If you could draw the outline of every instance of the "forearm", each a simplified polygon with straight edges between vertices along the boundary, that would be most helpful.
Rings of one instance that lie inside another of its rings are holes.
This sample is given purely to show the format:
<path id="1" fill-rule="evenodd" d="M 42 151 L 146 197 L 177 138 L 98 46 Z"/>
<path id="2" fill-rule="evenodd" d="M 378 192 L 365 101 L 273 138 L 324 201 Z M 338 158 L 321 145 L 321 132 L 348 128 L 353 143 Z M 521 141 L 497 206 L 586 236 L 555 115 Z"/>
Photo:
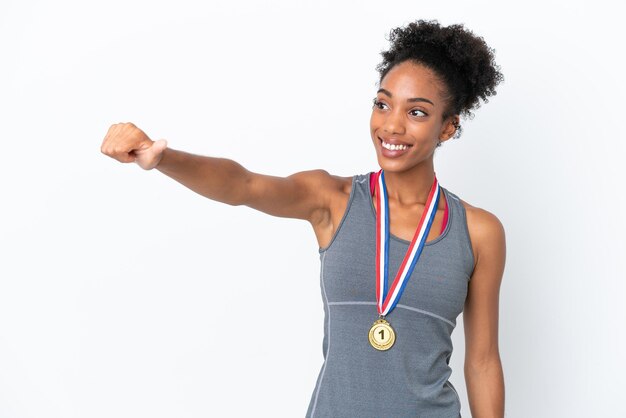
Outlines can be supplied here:
<path id="1" fill-rule="evenodd" d="M 501 362 L 499 357 L 484 364 L 479 367 L 465 366 L 465 377 L 472 418 L 504 418 L 504 404 L 505 398 L 504 377 Z"/>
<path id="2" fill-rule="evenodd" d="M 155 168 L 161 172 L 177 181 L 193 191 L 210 199 L 233 205 L 240 205 L 243 198 L 248 171 L 240 164 L 230 159 L 197 155 L 174 149 L 166 148 L 159 163 Z"/>

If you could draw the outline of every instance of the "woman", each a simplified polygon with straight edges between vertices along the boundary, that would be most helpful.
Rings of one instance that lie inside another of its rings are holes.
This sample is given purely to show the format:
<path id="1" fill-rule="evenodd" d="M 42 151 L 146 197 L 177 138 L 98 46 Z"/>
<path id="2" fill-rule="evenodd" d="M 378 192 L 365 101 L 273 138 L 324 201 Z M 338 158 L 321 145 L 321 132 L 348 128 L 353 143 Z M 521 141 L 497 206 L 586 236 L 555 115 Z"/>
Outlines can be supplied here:
<path id="1" fill-rule="evenodd" d="M 419 20 L 391 31 L 391 47 L 377 68 L 381 75 L 370 121 L 371 136 L 381 170 L 342 178 L 320 170 L 303 171 L 284 178 L 252 173 L 233 160 L 195 155 L 168 148 L 165 140 L 153 141 L 131 122 L 111 125 L 100 151 L 122 162 L 136 162 L 144 169 L 155 168 L 205 197 L 232 205 L 245 205 L 272 215 L 308 220 L 318 240 L 321 263 L 321 286 L 324 303 L 324 360 L 309 405 L 306 417 L 396 418 L 405 417 L 459 417 L 461 405 L 456 391 L 448 379 L 452 371 L 448 364 L 452 353 L 451 335 L 459 313 L 464 312 L 466 351 L 464 370 L 471 412 L 474 417 L 504 417 L 504 381 L 498 346 L 499 291 L 505 263 L 505 232 L 497 217 L 464 201 L 437 183 L 433 162 L 434 152 L 442 143 L 460 135 L 459 116 L 471 116 L 471 110 L 479 106 L 479 100 L 495 94 L 495 87 L 503 78 L 494 62 L 493 50 L 461 25 L 441 26 L 435 21 Z"/>

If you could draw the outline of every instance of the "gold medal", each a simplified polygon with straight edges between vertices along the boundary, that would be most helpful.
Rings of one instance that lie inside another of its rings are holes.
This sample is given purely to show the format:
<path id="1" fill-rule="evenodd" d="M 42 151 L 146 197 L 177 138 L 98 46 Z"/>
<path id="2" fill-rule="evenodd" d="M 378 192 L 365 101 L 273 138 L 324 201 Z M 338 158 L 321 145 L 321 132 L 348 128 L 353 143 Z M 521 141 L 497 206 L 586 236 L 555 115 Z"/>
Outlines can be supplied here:
<path id="1" fill-rule="evenodd" d="M 370 329 L 369 334 L 369 339 L 370 343 L 375 349 L 383 351 L 387 350 L 392 347 L 395 341 L 395 333 L 393 329 L 389 323 L 381 316 L 379 319 L 375 321 Z"/>
<path id="2" fill-rule="evenodd" d="M 385 178 L 385 172 L 381 169 L 375 184 L 374 193 L 376 197 L 376 262 L 375 266 L 376 276 L 376 296 L 379 319 L 374 322 L 369 332 L 369 342 L 375 349 L 383 351 L 392 347 L 395 341 L 395 332 L 388 322 L 383 318 L 392 311 L 400 299 L 405 285 L 418 261 L 436 213 L 440 195 L 442 190 L 435 175 L 419 222 L 408 249 L 392 283 L 388 287 L 389 243 L 390 232 L 389 227 L 389 208 Z"/>

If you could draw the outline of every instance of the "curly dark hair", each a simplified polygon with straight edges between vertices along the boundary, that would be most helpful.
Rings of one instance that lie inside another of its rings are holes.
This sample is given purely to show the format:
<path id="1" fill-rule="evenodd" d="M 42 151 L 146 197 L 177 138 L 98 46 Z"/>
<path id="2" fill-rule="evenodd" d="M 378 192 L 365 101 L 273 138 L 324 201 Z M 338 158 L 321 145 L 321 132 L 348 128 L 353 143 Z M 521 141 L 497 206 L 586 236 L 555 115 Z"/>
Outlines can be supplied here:
<path id="1" fill-rule="evenodd" d="M 460 23 L 442 27 L 436 20 L 424 20 L 420 19 L 405 26 L 392 29 L 389 34 L 390 50 L 380 52 L 384 60 L 375 67 L 380 74 L 379 85 L 391 68 L 400 63 L 409 60 L 433 70 L 445 87 L 443 94 L 446 105 L 442 115 L 444 120 L 450 116 L 457 115 L 473 119 L 474 115 L 471 111 L 480 107 L 479 98 L 488 103 L 487 97 L 496 95 L 495 87 L 504 79 L 499 66 L 495 64 L 494 56 L 495 50 L 489 47 L 482 37 L 477 37 Z M 454 138 L 460 137 L 462 128 L 458 125 Z"/>

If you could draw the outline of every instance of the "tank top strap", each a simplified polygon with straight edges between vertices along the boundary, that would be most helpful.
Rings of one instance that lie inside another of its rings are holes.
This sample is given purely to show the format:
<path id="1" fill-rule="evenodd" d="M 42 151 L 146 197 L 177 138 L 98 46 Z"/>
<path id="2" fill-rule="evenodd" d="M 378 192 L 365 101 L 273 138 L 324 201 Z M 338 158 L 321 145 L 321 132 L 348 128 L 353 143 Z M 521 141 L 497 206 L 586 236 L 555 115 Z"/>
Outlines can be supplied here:
<path id="1" fill-rule="evenodd" d="M 466 272 L 470 277 L 473 270 L 475 260 L 468 228 L 466 210 L 459 196 L 442 186 L 442 188 L 445 194 L 449 209 L 448 219 L 449 227 L 447 233 L 454 237 L 453 240 L 463 256 L 466 268 Z"/>

